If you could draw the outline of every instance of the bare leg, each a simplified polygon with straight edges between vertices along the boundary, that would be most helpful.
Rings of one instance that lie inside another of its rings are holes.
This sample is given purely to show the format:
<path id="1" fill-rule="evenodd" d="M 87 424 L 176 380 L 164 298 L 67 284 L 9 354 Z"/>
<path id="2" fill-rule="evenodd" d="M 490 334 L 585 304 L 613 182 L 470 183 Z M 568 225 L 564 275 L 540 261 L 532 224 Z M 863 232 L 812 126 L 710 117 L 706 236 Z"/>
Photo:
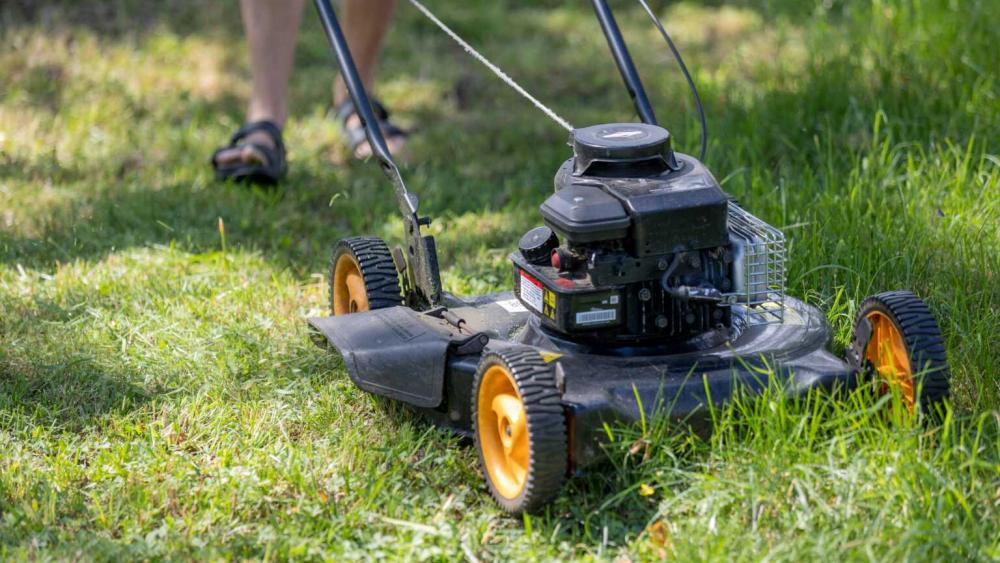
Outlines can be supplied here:
<path id="1" fill-rule="evenodd" d="M 345 36 L 362 80 L 369 92 L 373 90 L 378 59 L 385 36 L 389 28 L 397 0 L 344 0 L 343 25 Z M 348 96 L 344 82 L 339 78 L 334 82 L 333 94 L 336 105 L 343 102 Z M 397 136 L 386 139 L 390 151 L 395 153 L 402 149 L 406 139 Z M 362 158 L 371 155 L 371 150 L 367 143 L 361 143 L 355 152 L 355 156 Z M 361 124 L 358 116 L 351 116 L 346 125 L 352 128 Z"/>
<path id="2" fill-rule="evenodd" d="M 304 0 L 241 0 L 241 13 L 249 47 L 252 77 L 252 91 L 247 116 L 247 122 L 269 120 L 283 128 L 288 116 L 288 87 L 293 64 L 295 46 L 304 6 Z M 265 160 L 262 156 L 250 146 L 240 146 L 220 154 L 218 159 L 221 164 L 231 164 L 238 161 L 249 162 Z M 273 146 L 270 136 L 264 133 L 254 133 L 247 138 L 245 142 Z"/>

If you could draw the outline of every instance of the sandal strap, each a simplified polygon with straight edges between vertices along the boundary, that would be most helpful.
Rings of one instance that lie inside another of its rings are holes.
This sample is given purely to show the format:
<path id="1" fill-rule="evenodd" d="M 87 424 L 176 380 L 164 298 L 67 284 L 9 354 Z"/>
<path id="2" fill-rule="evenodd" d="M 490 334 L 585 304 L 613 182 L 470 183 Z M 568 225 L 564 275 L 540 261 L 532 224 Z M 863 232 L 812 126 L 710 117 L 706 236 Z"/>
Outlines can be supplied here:
<path id="1" fill-rule="evenodd" d="M 287 167 L 285 146 L 283 142 L 281 129 L 273 122 L 266 119 L 245 124 L 232 135 L 228 146 L 217 149 L 212 155 L 211 164 L 221 178 L 226 177 L 233 167 L 229 167 L 225 170 L 219 168 L 218 156 L 222 153 L 241 145 L 252 147 L 265 157 L 266 163 L 261 165 L 241 165 L 234 168 L 253 168 L 262 170 L 276 180 L 285 174 Z M 262 132 L 271 137 L 274 146 L 267 146 L 260 143 L 244 142 L 248 136 L 256 132 Z"/>
<path id="2" fill-rule="evenodd" d="M 352 99 L 348 97 L 334 108 L 334 115 L 337 120 L 344 124 L 349 117 L 357 113 L 356 108 Z M 376 98 L 370 97 L 369 100 L 376 118 L 380 122 L 388 121 L 390 114 L 383 104 Z"/>
<path id="3" fill-rule="evenodd" d="M 252 134 L 258 132 L 262 132 L 268 134 L 274 143 L 276 149 L 281 152 L 285 150 L 281 128 L 275 122 L 268 120 L 250 122 L 245 124 L 233 134 L 230 140 L 230 147 L 236 146 L 247 137 Z"/>
<path id="4" fill-rule="evenodd" d="M 333 109 L 334 117 L 339 124 L 349 150 L 353 153 L 360 144 L 367 141 L 367 135 L 364 127 L 359 125 L 350 127 L 347 126 L 347 120 L 353 115 L 357 114 L 352 98 L 347 98 Z M 408 132 L 398 126 L 390 120 L 390 113 L 378 99 L 373 97 L 369 99 L 379 127 L 385 137 L 408 137 Z"/>

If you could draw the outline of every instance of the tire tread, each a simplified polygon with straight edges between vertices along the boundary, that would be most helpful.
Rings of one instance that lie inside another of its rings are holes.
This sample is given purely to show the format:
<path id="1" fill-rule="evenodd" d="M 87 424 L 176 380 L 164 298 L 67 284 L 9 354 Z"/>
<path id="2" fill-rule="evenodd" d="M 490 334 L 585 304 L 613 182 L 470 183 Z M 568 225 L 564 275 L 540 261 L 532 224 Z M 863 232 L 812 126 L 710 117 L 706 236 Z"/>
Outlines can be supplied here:
<path id="1" fill-rule="evenodd" d="M 399 277 L 389 247 L 382 238 L 367 236 L 359 236 L 342 239 L 336 246 L 332 254 L 330 269 L 329 307 L 333 311 L 333 272 L 338 258 L 345 252 L 351 254 L 359 265 L 368 298 L 370 310 L 386 308 L 403 304 L 399 281 Z"/>
<path id="2" fill-rule="evenodd" d="M 912 369 L 916 373 L 922 376 L 919 382 L 921 393 L 918 399 L 925 412 L 929 412 L 948 397 L 950 392 L 950 374 L 944 340 L 937 322 L 925 302 L 910 291 L 891 291 L 877 294 L 866 299 L 859 308 L 855 324 L 856 325 L 871 312 L 875 310 L 885 313 L 899 328 L 904 340 Z"/>
<path id="3" fill-rule="evenodd" d="M 473 383 L 472 414 L 476 444 L 481 470 L 492 496 L 506 511 L 516 514 L 536 511 L 549 502 L 561 489 L 567 476 L 568 456 L 566 416 L 561 403 L 561 395 L 556 385 L 554 370 L 534 349 L 526 347 L 487 352 L 482 358 Z M 499 494 L 490 481 L 479 441 L 478 426 L 478 388 L 486 368 L 498 363 L 504 365 L 513 376 L 525 407 L 529 436 L 529 467 L 527 481 L 521 495 L 515 499 L 508 499 Z"/>

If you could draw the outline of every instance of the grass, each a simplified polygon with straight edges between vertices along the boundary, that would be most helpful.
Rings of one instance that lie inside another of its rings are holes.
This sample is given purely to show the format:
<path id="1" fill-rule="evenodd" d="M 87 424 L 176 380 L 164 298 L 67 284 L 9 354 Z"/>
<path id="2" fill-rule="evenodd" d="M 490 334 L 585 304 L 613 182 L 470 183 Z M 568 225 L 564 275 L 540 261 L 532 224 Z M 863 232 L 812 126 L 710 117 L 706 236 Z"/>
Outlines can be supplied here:
<path id="1" fill-rule="evenodd" d="M 206 157 L 240 122 L 249 78 L 237 19 L 230 2 L 6 2 L 0 9 L 0 543 L 2 559 L 514 559 L 941 560 L 1000 558 L 1000 353 L 994 341 L 1000 325 L 1000 107 L 995 48 L 1000 39 L 999 14 L 987 0 L 660 2 L 656 5 L 693 69 L 710 114 L 709 163 L 728 191 L 759 215 L 785 230 L 790 248 L 789 291 L 828 311 L 838 350 L 847 342 L 852 314 L 867 293 L 910 287 L 927 300 L 944 330 L 953 374 L 954 406 L 941 426 L 928 427 L 892 416 L 891 397 L 878 401 L 865 388 L 840 401 L 783 399 L 775 390 L 716 411 L 716 432 L 702 437 L 651 419 L 645 427 L 609 429 L 609 465 L 572 483 L 544 515 L 511 520 L 490 503 L 471 449 L 399 408 L 354 389 L 338 360 L 311 344 L 303 318 L 324 309 L 327 252 L 339 237 L 366 232 L 398 241 L 400 229 L 386 183 L 372 164 L 331 164 L 343 154 L 326 115 L 332 62 L 310 10 L 300 41 L 289 130 L 291 173 L 283 192 L 257 192 L 213 183 Z M 566 152 L 564 134 L 403 5 L 385 56 L 379 92 L 405 121 L 418 127 L 405 177 L 434 219 L 448 289 L 465 294 L 507 287 L 507 254 L 516 236 L 539 221 L 536 210 Z M 575 125 L 631 119 L 629 104 L 585 2 L 432 2 L 445 20 Z M 684 84 L 637 7 L 623 3 L 619 16 L 662 119 L 683 151 L 696 151 L 698 133 Z"/>

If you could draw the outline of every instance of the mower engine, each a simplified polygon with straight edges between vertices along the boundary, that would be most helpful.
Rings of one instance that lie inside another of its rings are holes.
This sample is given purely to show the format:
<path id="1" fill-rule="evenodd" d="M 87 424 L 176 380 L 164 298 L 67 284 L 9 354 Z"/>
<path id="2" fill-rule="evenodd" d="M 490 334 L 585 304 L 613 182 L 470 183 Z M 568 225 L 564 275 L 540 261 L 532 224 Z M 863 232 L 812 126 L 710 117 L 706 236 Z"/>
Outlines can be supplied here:
<path id="1" fill-rule="evenodd" d="M 784 284 L 784 241 L 782 233 L 732 203 L 707 168 L 695 158 L 672 151 L 670 133 L 658 126 L 631 123 L 599 125 L 573 131 L 574 156 L 562 165 L 555 176 L 555 193 L 540 206 L 546 226 L 535 228 L 524 235 L 513 255 L 516 295 L 541 321 L 543 326 L 577 341 L 628 344 L 689 340 L 714 331 L 727 338 L 733 327 L 781 321 Z"/>

